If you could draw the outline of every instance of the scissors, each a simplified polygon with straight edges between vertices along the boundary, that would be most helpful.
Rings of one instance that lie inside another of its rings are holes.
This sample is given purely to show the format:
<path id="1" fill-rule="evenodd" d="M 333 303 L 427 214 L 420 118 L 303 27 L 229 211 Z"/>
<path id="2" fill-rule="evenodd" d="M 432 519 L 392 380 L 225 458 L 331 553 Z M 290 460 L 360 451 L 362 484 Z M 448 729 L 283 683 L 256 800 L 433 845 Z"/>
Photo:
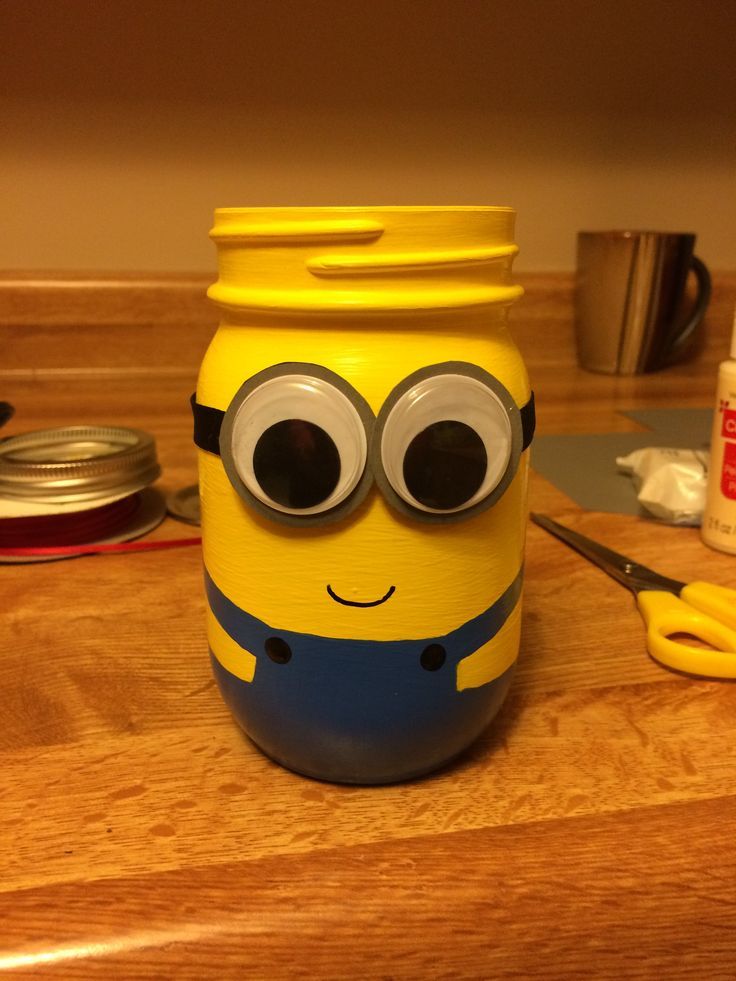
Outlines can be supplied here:
<path id="1" fill-rule="evenodd" d="M 642 565 L 540 514 L 530 514 L 531 520 L 566 543 L 634 593 L 638 607 L 647 627 L 647 646 L 650 654 L 663 665 L 676 670 L 705 677 L 736 679 L 736 590 L 706 582 L 685 583 L 665 577 Z M 670 639 L 671 635 L 687 634 L 709 645 L 709 649 L 690 646 Z"/>

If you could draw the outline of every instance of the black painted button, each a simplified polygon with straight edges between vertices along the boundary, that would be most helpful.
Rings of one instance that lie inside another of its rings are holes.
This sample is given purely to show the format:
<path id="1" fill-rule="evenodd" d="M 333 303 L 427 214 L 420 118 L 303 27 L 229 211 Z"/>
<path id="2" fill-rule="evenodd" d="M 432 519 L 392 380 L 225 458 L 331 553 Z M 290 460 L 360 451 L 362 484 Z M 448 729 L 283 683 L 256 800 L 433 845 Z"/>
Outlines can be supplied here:
<path id="1" fill-rule="evenodd" d="M 439 644 L 430 644 L 423 650 L 420 660 L 421 666 L 428 671 L 435 671 L 441 668 L 445 662 L 446 658 L 446 652 L 443 646 Z"/>
<path id="2" fill-rule="evenodd" d="M 265 643 L 265 650 L 270 659 L 276 663 L 281 664 L 286 664 L 291 658 L 292 652 L 288 644 L 282 638 L 276 637 L 269 637 Z"/>

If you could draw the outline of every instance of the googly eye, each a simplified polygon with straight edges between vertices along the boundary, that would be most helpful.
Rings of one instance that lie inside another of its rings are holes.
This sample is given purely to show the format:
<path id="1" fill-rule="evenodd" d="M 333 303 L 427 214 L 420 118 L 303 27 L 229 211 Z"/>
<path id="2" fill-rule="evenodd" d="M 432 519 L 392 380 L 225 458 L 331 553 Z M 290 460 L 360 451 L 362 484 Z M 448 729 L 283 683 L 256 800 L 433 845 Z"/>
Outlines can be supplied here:
<path id="1" fill-rule="evenodd" d="M 223 462 L 232 482 L 246 499 L 257 502 L 273 514 L 301 519 L 316 518 L 341 507 L 356 491 L 365 476 L 368 444 L 366 423 L 373 418 L 365 402 L 342 378 L 318 366 L 288 365 L 265 370 L 252 378 L 239 390 L 225 416 L 221 441 Z"/>
<path id="2" fill-rule="evenodd" d="M 423 369 L 405 380 L 389 397 L 378 419 L 377 434 L 380 444 L 380 469 L 396 500 L 416 513 L 441 516 L 464 516 L 466 512 L 489 505 L 500 496 L 515 472 L 519 454 L 520 426 L 517 407 L 509 393 L 494 377 L 474 366 L 454 363 Z"/>

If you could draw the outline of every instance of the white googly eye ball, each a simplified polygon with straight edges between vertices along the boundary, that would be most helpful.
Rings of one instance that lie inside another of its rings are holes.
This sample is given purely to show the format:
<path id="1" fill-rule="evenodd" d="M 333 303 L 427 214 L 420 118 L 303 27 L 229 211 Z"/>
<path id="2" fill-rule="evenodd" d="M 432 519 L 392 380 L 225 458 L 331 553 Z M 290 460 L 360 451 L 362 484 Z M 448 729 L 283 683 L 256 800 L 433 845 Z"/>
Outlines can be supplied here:
<path id="1" fill-rule="evenodd" d="M 380 453 L 381 464 L 388 482 L 399 497 L 413 508 L 429 514 L 455 514 L 472 508 L 491 495 L 507 473 L 512 456 L 513 434 L 508 410 L 499 394 L 478 378 L 463 374 L 441 373 L 418 379 L 397 397 L 383 423 Z"/>
<path id="2" fill-rule="evenodd" d="M 287 373 L 269 377 L 253 386 L 238 405 L 231 422 L 228 457 L 247 491 L 269 509 L 286 515 L 317 516 L 339 506 L 354 492 L 365 470 L 367 455 L 367 437 L 364 423 L 356 407 L 346 393 L 324 378 L 305 373 Z"/>

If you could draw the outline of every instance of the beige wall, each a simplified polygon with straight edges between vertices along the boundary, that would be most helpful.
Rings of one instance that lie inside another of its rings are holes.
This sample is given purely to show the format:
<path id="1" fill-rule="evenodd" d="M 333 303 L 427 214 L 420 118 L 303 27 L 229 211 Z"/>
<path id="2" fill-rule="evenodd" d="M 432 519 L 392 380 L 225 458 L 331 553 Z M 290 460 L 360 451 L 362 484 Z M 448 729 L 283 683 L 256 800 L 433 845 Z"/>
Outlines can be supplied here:
<path id="1" fill-rule="evenodd" d="M 577 228 L 636 226 L 697 231 L 701 256 L 715 269 L 736 269 L 736 4 L 730 0 L 521 0 L 504 4 L 491 0 L 222 0 L 0 0 L 0 78 L 2 201 L 1 268 L 181 270 L 214 268 L 214 251 L 206 236 L 214 206 L 352 203 L 512 203 L 519 211 L 520 270 L 572 269 Z"/>

